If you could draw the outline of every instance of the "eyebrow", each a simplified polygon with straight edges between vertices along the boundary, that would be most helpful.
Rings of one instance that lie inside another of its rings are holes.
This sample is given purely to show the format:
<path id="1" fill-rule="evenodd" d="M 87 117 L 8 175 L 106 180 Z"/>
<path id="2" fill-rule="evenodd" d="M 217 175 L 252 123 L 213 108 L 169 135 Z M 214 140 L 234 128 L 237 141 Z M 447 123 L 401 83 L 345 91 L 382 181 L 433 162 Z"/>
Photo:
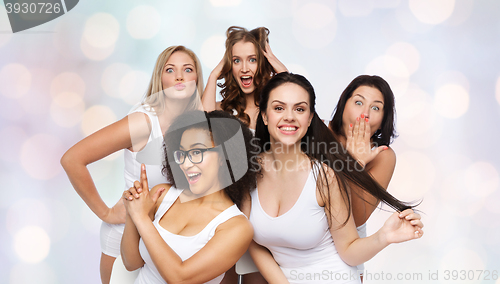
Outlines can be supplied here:
<path id="1" fill-rule="evenodd" d="M 188 148 L 193 149 L 194 149 L 195 146 L 200 146 L 207 147 L 205 144 L 201 143 L 195 143 L 189 146 L 191 147 Z M 183 149 L 185 148 L 181 145 L 180 144 L 179 149 Z"/>
<path id="2" fill-rule="evenodd" d="M 231 56 L 234 58 L 241 58 L 241 56 L 235 55 Z M 256 54 L 251 54 L 253 55 L 249 55 L 246 57 L 256 57 Z"/>
<path id="3" fill-rule="evenodd" d="M 355 94 L 354 96 L 358 96 L 365 100 L 366 100 L 366 98 L 359 94 Z M 377 100 L 376 100 L 373 102 L 380 103 L 383 105 L 385 104 L 381 101 Z"/>
<path id="4" fill-rule="evenodd" d="M 308 103 L 304 101 L 294 104 L 295 106 L 297 105 L 304 104 L 308 105 Z M 285 105 L 287 104 L 283 102 L 278 100 L 274 100 L 270 103 L 278 102 L 277 103 L 285 104 Z"/>
<path id="5" fill-rule="evenodd" d="M 169 66 L 176 66 L 174 64 L 168 63 L 164 65 L 166 66 L 164 67 Z M 194 65 L 189 63 L 187 63 L 182 66 L 193 66 L 194 68 Z"/>

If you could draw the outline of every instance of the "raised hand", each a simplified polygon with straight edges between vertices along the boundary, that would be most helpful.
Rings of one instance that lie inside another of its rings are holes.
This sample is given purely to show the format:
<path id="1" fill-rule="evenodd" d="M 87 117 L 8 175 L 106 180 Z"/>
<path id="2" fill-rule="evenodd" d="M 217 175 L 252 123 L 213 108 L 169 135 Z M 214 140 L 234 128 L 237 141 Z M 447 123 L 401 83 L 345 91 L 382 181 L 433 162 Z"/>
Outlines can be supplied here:
<path id="1" fill-rule="evenodd" d="M 211 75 L 215 76 L 216 80 L 218 80 L 220 78 L 225 61 L 224 57 L 223 57 L 216 67 L 215 67 L 211 73 Z"/>
<path id="2" fill-rule="evenodd" d="M 423 236 L 423 224 L 421 221 L 421 216 L 413 211 L 412 209 L 408 209 L 401 212 L 395 212 L 385 223 L 381 230 L 388 244 L 393 243 L 398 243 L 411 240 L 413 239 L 417 239 Z"/>
<path id="3" fill-rule="evenodd" d="M 382 151 L 389 148 L 386 146 L 380 146 L 372 150 L 371 140 L 371 131 L 369 123 L 369 119 L 364 117 L 363 113 L 360 117 L 357 117 L 355 125 L 350 124 L 347 132 L 347 136 L 346 147 L 350 154 L 363 166 L 365 166 L 377 156 Z"/>
<path id="4" fill-rule="evenodd" d="M 273 53 L 268 42 L 266 42 L 265 50 L 262 51 L 264 55 L 267 59 L 275 71 L 276 73 L 287 72 L 288 70 L 284 64 L 280 62 L 277 58 Z"/>
<path id="5" fill-rule="evenodd" d="M 151 212 L 153 212 L 155 204 L 165 189 L 166 188 L 161 188 L 157 190 L 154 194 L 150 194 L 150 190 L 149 190 L 146 172 L 145 165 L 141 163 L 141 172 L 140 181 L 135 181 L 133 186 L 128 190 L 124 191 L 123 195 L 125 207 L 128 213 L 135 222 L 135 219 L 142 216 L 147 215 L 151 217 Z"/>

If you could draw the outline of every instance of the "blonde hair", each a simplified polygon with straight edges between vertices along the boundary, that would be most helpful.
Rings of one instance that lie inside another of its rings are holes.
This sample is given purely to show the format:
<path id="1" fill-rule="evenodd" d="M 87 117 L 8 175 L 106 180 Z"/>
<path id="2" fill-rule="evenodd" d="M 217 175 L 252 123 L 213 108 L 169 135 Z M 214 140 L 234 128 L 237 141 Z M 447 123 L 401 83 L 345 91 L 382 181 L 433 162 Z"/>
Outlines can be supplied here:
<path id="1" fill-rule="evenodd" d="M 163 92 L 163 88 L 161 79 L 162 77 L 163 69 L 171 55 L 176 52 L 183 52 L 190 56 L 193 60 L 195 65 L 195 70 L 197 73 L 197 87 L 186 110 L 201 109 L 201 96 L 203 93 L 203 78 L 201 64 L 198 58 L 193 51 L 181 45 L 176 46 L 171 46 L 167 48 L 158 56 L 153 72 L 145 97 L 141 104 L 144 105 L 146 104 L 158 115 L 163 112 L 165 105 L 165 96 Z"/>

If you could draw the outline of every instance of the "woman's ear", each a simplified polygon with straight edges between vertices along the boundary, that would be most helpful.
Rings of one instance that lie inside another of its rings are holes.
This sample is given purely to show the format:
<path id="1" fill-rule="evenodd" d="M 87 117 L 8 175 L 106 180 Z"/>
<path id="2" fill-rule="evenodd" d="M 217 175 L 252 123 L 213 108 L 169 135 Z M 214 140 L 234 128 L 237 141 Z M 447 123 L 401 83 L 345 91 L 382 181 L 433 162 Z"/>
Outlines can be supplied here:
<path id="1" fill-rule="evenodd" d="M 263 112 L 261 113 L 263 121 L 266 126 L 268 125 L 267 116 L 265 112 Z"/>

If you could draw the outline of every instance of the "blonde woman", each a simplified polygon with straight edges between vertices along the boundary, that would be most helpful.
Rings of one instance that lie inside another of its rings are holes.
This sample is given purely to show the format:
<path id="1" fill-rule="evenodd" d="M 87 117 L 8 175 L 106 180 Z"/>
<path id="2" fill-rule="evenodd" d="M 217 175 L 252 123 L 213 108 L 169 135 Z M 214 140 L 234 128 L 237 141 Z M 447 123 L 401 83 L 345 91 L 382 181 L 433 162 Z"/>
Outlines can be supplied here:
<path id="1" fill-rule="evenodd" d="M 115 259 L 120 253 L 120 244 L 123 233 L 126 216 L 125 208 L 121 199 L 110 209 L 103 201 L 86 166 L 124 148 L 125 170 L 125 189 L 132 187 L 134 181 L 140 179 L 140 164 L 145 163 L 151 184 L 169 183 L 167 179 L 161 174 L 162 160 L 163 135 L 173 119 L 186 110 L 201 108 L 200 96 L 203 92 L 203 83 L 201 65 L 196 55 L 189 49 L 183 46 L 171 46 L 163 51 L 158 57 L 146 95 L 143 101 L 133 107 L 129 114 L 122 119 L 96 132 L 80 141 L 68 150 L 61 159 L 61 163 L 67 174 L 74 188 L 87 205 L 103 222 L 101 228 L 101 251 L 100 271 L 102 283 L 109 283 L 112 267 Z"/>

